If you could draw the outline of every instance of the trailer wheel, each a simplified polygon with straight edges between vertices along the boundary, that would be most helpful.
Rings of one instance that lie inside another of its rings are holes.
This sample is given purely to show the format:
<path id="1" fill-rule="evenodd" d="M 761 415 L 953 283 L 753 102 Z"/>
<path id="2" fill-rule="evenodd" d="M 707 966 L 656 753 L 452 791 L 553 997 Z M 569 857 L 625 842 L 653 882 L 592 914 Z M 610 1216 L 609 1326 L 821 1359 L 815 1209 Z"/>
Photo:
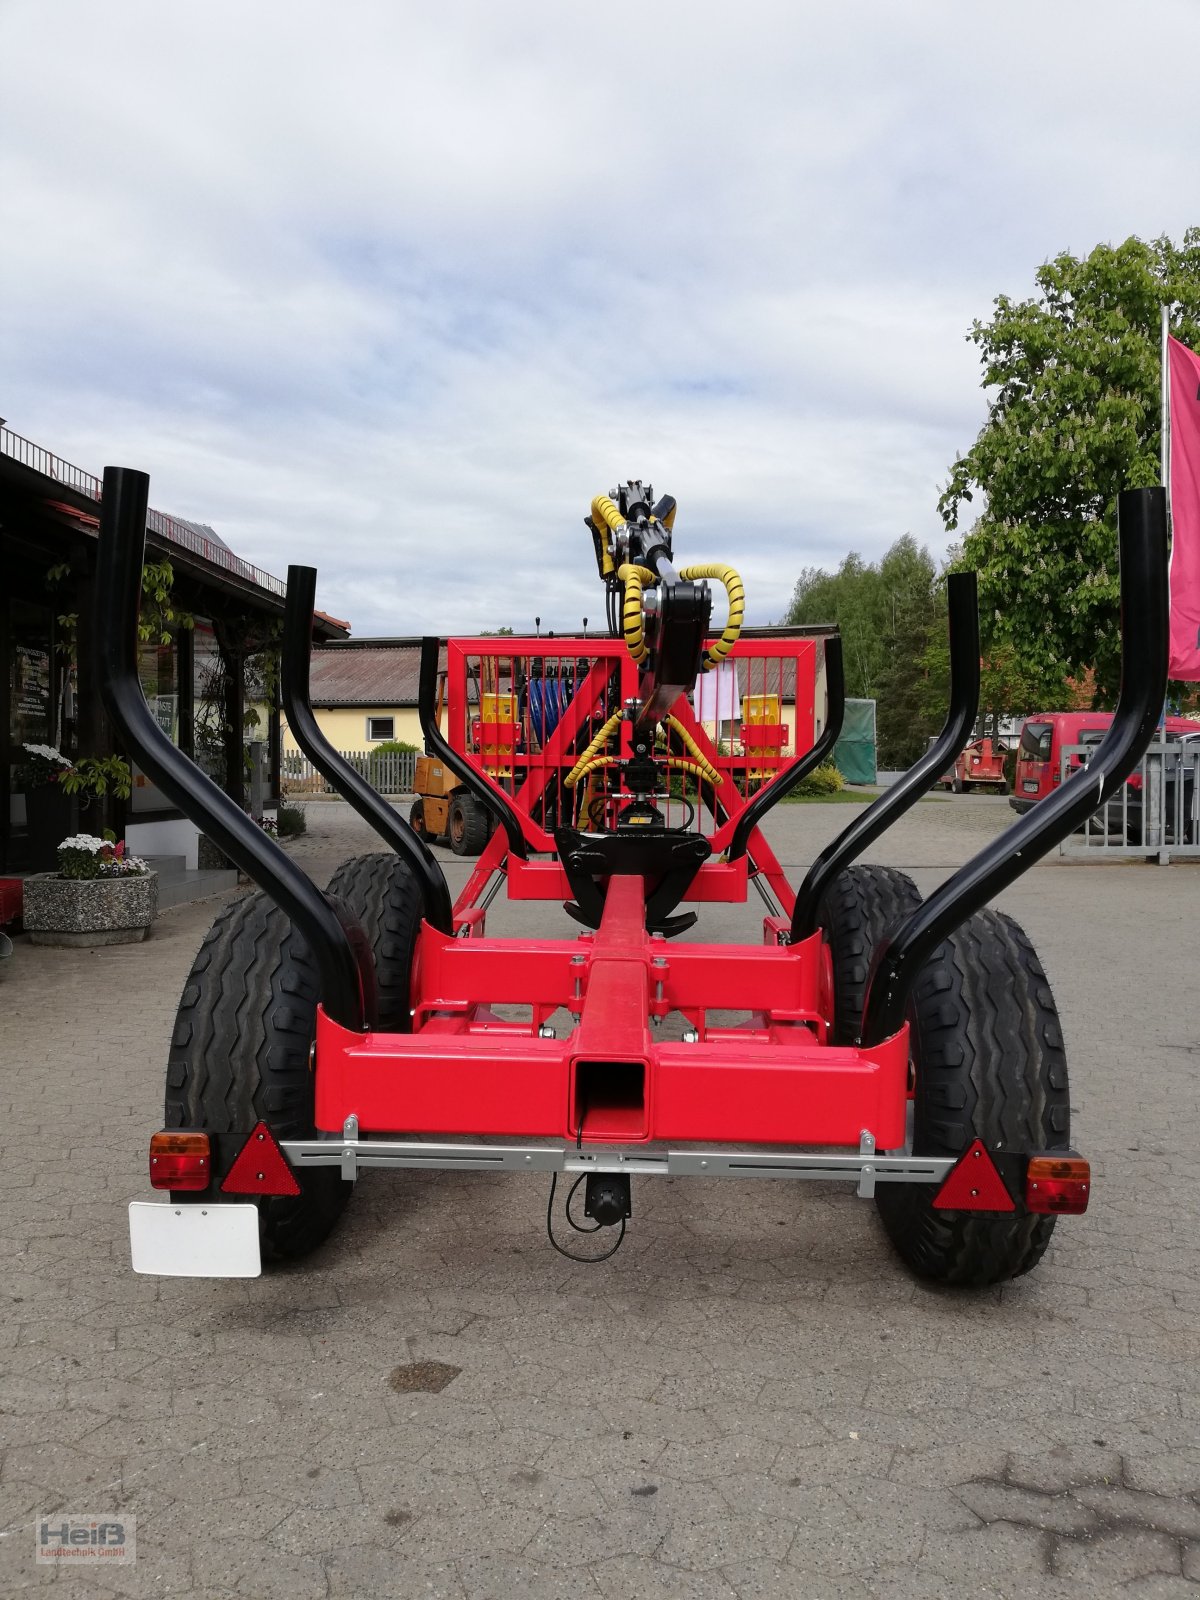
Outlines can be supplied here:
<path id="1" fill-rule="evenodd" d="M 865 1000 L 869 970 L 875 947 L 887 932 L 921 904 L 921 895 L 910 877 L 896 869 L 871 865 L 854 865 L 842 871 L 827 888 L 817 912 L 832 962 L 834 1006 L 833 1044 L 852 1044 L 858 1038 Z"/>
<path id="2" fill-rule="evenodd" d="M 963 794 L 966 789 L 966 782 L 956 771 L 951 784 L 952 792 L 956 794 Z"/>
<path id="3" fill-rule="evenodd" d="M 449 812 L 448 829 L 451 847 L 455 855 L 478 856 L 486 847 L 490 832 L 488 815 L 470 793 L 458 791 L 452 799 Z"/>
<path id="4" fill-rule="evenodd" d="M 1067 1068 L 1058 1016 L 1047 978 L 1030 939 L 1013 918 L 987 909 L 974 915 L 931 956 L 916 983 L 910 1010 L 915 1078 L 911 1146 L 918 1155 L 960 1156 L 977 1136 L 989 1150 L 1032 1151 L 1069 1148 L 1069 1101 Z M 1057 1219 L 1025 1212 L 1019 1196 L 1015 1213 L 967 1213 L 933 1209 L 935 1185 L 881 1184 L 875 1199 L 888 1236 L 906 1264 L 920 1276 L 955 1285 L 986 1286 L 1023 1274 L 1037 1264 L 1047 1247 Z"/>
<path id="5" fill-rule="evenodd" d="M 424 802 L 417 798 L 410 810 L 409 819 L 410 825 L 416 834 L 423 839 L 428 838 L 425 822 L 424 809 Z"/>
<path id="6" fill-rule="evenodd" d="M 278 1139 L 312 1138 L 315 1131 L 310 1049 L 314 1037 L 319 989 L 317 967 L 307 945 L 285 914 L 258 890 L 224 908 L 206 935 L 186 981 L 177 1012 L 166 1073 L 165 1126 L 224 1132 L 250 1131 L 261 1118 Z M 262 1260 L 272 1262 L 303 1257 L 324 1242 L 338 1220 L 352 1189 L 335 1168 L 319 1167 L 297 1174 L 302 1193 L 295 1197 L 258 1198 Z"/>
<path id="7" fill-rule="evenodd" d="M 377 992 L 378 1026 L 384 1032 L 411 1032 L 410 977 L 416 943 L 425 909 L 423 893 L 409 865 L 401 858 L 386 851 L 351 858 L 339 867 L 328 884 L 328 893 L 342 903 L 363 928 L 373 953 Z"/>

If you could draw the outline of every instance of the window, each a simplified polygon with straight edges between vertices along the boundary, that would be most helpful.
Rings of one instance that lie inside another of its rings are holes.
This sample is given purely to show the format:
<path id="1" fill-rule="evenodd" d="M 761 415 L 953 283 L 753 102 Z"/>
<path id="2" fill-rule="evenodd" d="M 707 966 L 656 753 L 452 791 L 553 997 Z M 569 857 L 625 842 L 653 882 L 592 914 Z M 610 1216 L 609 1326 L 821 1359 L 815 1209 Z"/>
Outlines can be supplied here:
<path id="1" fill-rule="evenodd" d="M 395 720 L 393 716 L 371 716 L 367 718 L 366 737 L 369 742 L 392 741 L 395 736 Z"/>
<path id="2" fill-rule="evenodd" d="M 1050 754 L 1052 727 L 1048 724 L 1026 723 L 1022 733 L 1019 749 L 1021 757 L 1027 760 L 1048 761 Z"/>

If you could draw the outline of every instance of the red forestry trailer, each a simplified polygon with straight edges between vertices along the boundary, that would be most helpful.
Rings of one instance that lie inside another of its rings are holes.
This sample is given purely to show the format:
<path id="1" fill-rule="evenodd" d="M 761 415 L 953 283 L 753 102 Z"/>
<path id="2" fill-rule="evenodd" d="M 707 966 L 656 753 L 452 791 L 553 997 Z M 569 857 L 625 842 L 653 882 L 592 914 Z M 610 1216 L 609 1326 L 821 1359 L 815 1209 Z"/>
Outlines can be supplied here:
<path id="1" fill-rule="evenodd" d="M 1091 1189 L 1088 1163 L 1071 1148 L 1067 1067 L 1053 996 L 1029 938 L 1011 918 L 985 905 L 1121 786 L 1154 731 L 1166 677 L 1166 531 L 1162 490 L 1127 491 L 1119 503 L 1125 666 L 1118 712 L 1091 763 L 923 900 L 907 875 L 858 858 L 961 754 L 978 712 L 979 654 L 974 574 L 949 578 L 951 701 L 943 733 L 907 774 L 831 841 L 793 890 L 760 829 L 769 809 L 832 752 L 844 711 L 840 641 L 824 642 L 827 717 L 813 740 L 814 640 L 742 638 L 742 582 L 723 564 L 675 567 L 674 502 L 633 481 L 594 501 L 587 522 L 608 601 L 609 639 L 450 641 L 448 738 L 435 717 L 439 640 L 425 640 L 419 705 L 429 752 L 454 772 L 497 828 L 457 900 L 426 841 L 328 746 L 308 696 L 315 571 L 290 568 L 281 681 L 290 729 L 313 763 L 380 836 L 384 849 L 343 863 L 324 893 L 164 736 L 144 703 L 135 649 L 149 479 L 111 467 L 104 475 L 96 609 L 104 702 L 129 751 L 158 786 L 260 886 L 219 913 L 186 981 L 168 1054 L 164 1128 L 150 1139 L 150 1181 L 162 1198 L 129 1207 L 134 1270 L 178 1275 L 249 1276 L 322 1245 L 368 1167 L 525 1173 L 549 1180 L 549 1239 L 574 1259 L 600 1260 L 617 1249 L 632 1211 L 632 1179 L 662 1176 L 843 1180 L 876 1206 L 895 1249 L 915 1273 L 952 1284 L 989 1284 L 1027 1271 L 1043 1256 L 1058 1215 L 1082 1212 Z M 562 903 L 580 928 L 571 938 L 492 935 L 487 910 L 499 892 Z M 704 904 L 744 900 L 752 885 L 766 902 L 761 944 L 707 943 L 691 932 Z M 469 683 L 489 683 L 488 721 L 468 727 Z M 711 579 L 726 590 L 726 620 L 713 630 Z"/>

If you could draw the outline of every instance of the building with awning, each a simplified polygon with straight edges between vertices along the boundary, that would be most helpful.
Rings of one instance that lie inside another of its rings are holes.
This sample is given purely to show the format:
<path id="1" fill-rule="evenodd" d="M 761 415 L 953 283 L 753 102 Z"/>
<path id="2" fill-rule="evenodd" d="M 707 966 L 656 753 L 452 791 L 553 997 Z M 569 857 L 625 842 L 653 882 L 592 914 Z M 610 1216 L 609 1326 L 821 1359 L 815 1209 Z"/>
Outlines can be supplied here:
<path id="1" fill-rule="evenodd" d="M 0 425 L 0 659 L 6 669 L 0 673 L 0 873 L 43 870 L 54 865 L 54 847 L 68 832 L 112 826 L 136 854 L 180 859 L 193 870 L 203 852 L 198 832 L 136 768 L 129 801 L 72 802 L 55 787 L 35 787 L 25 746 L 47 746 L 66 757 L 124 755 L 106 720 L 92 666 L 94 577 L 101 479 Z M 147 566 L 170 563 L 169 606 L 191 626 L 167 625 L 141 644 L 142 689 L 164 732 L 239 804 L 250 805 L 250 773 L 268 801 L 279 796 L 279 715 L 274 688 L 286 590 L 283 581 L 241 558 L 206 524 L 151 510 L 147 518 Z M 347 637 L 349 626 L 318 613 L 313 632 L 317 642 Z M 161 610 L 152 599 L 144 601 L 143 616 L 158 621 Z"/>

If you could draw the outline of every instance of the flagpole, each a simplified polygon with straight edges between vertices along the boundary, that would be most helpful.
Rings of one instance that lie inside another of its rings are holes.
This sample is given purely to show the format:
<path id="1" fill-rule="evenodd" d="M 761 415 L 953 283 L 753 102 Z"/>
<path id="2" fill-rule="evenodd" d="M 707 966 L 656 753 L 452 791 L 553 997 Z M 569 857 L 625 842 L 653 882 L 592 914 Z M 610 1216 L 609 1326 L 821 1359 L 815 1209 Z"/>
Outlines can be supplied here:
<path id="1" fill-rule="evenodd" d="M 1161 339 L 1161 481 L 1167 492 L 1168 527 L 1170 520 L 1169 450 L 1170 432 L 1169 399 L 1169 355 L 1168 346 L 1170 306 L 1164 303 L 1160 309 Z"/>
<path id="2" fill-rule="evenodd" d="M 1169 468 L 1170 462 L 1169 358 L 1169 328 L 1170 306 L 1164 303 L 1160 306 L 1161 440 L 1160 447 L 1161 481 L 1165 490 L 1167 530 L 1169 542 L 1171 529 Z M 1159 818 L 1165 821 L 1163 814 L 1165 807 L 1165 774 L 1160 768 L 1165 765 L 1165 757 L 1160 757 L 1158 761 L 1146 764 L 1146 806 L 1150 817 L 1157 803 Z M 1165 696 L 1156 738 L 1165 744 L 1166 730 L 1167 700 Z M 1160 843 L 1165 834 L 1154 829 Z M 1170 582 L 1168 575 L 1168 595 Z"/>

